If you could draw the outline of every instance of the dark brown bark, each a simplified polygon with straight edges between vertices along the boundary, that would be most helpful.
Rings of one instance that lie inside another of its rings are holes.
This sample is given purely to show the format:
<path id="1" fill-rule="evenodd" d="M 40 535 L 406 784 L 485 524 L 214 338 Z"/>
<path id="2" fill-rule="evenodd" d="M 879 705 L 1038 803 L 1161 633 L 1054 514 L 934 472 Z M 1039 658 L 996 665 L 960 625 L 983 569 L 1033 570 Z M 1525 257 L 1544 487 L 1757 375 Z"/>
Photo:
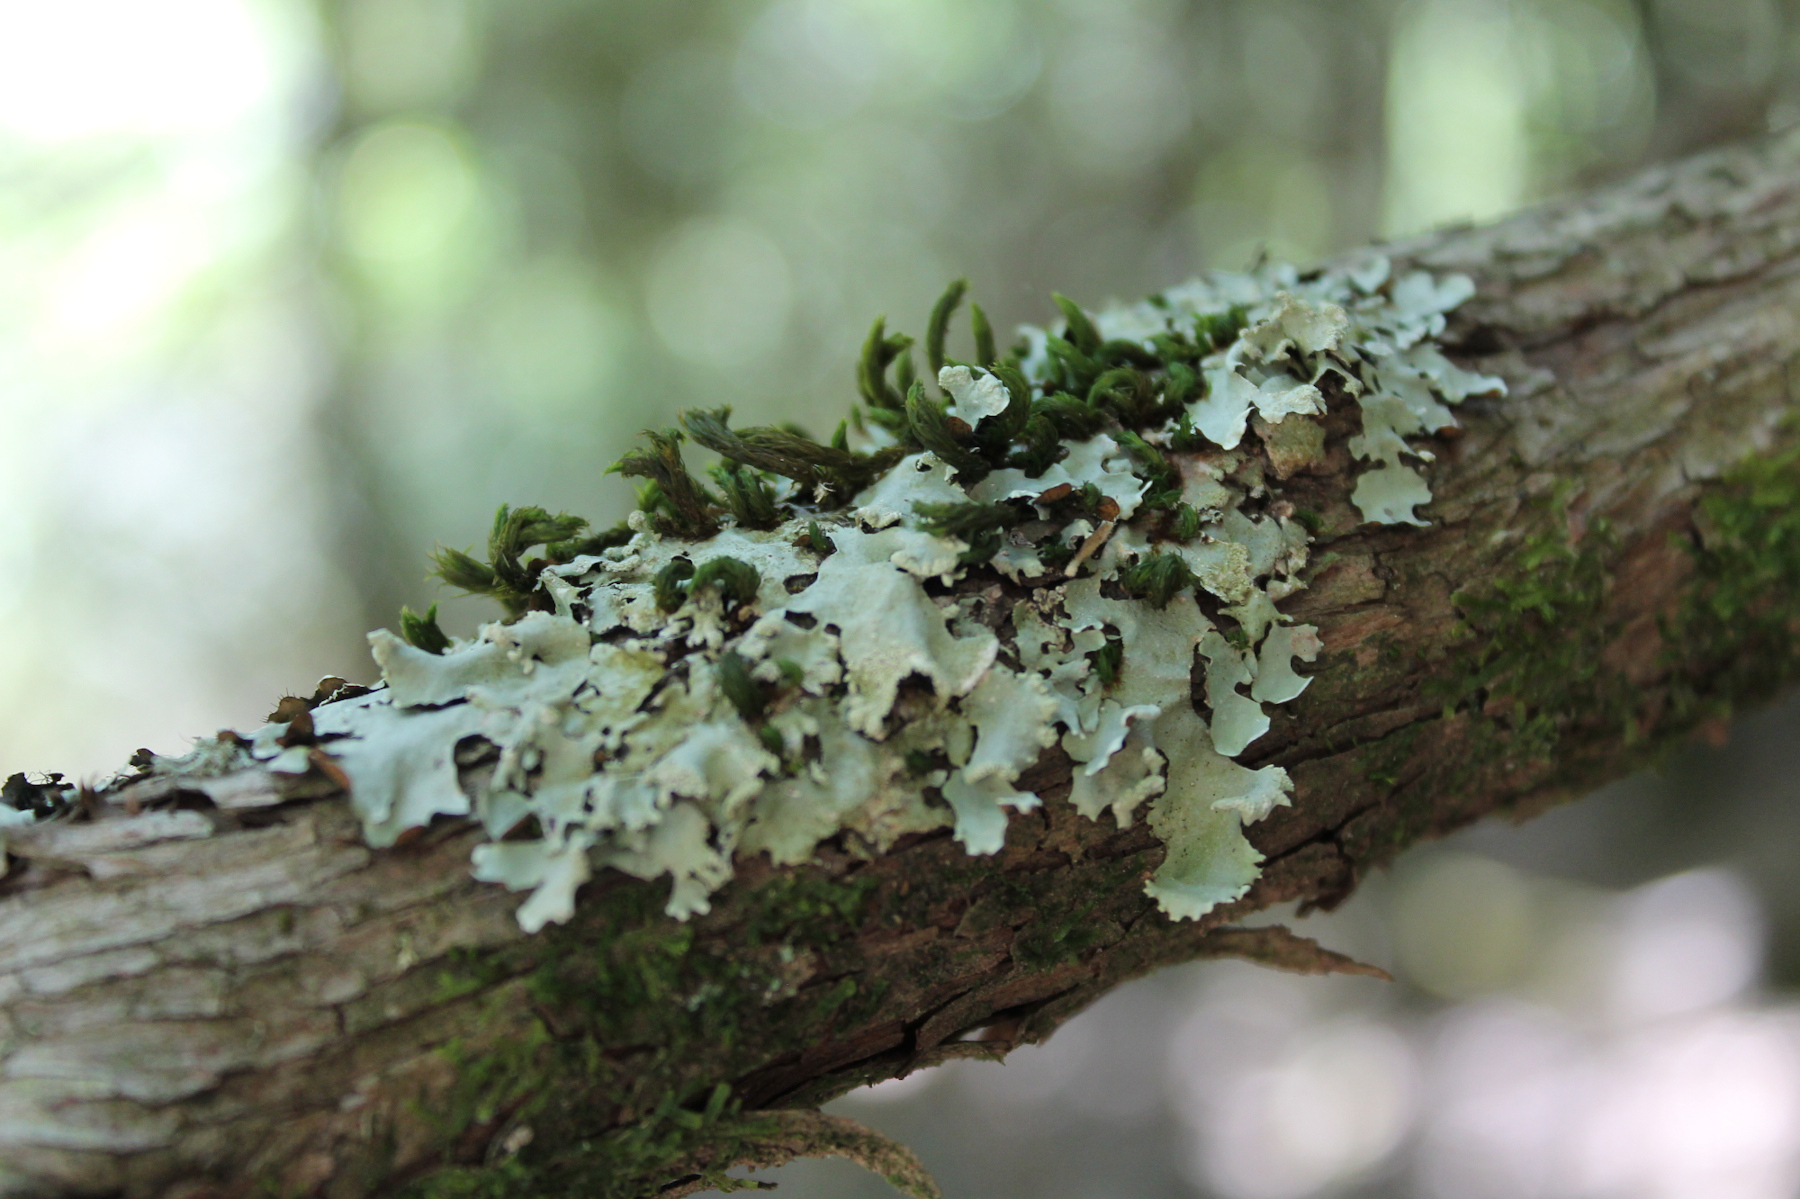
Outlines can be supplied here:
<path id="1" fill-rule="evenodd" d="M 1048 802 L 1013 819 L 1002 855 L 971 859 L 946 834 L 916 838 L 872 862 L 827 847 L 816 865 L 781 872 L 749 859 L 709 915 L 682 926 L 660 915 L 662 887 L 609 876 L 588 887 L 572 924 L 527 938 L 510 918 L 519 898 L 467 878 L 472 830 L 449 824 L 391 852 L 367 849 L 341 796 L 284 792 L 258 774 L 98 796 L 95 818 L 22 838 L 0 901 L 0 1195 L 378 1195 L 411 1180 L 435 1194 L 630 1193 L 707 1168 L 850 1144 L 843 1127 L 744 1113 L 808 1107 L 861 1083 L 1037 1039 L 1121 980 L 1194 956 L 1241 955 L 1304 970 L 1354 968 L 1281 930 L 1234 928 L 1233 921 L 1284 900 L 1331 906 L 1407 845 L 1497 812 L 1523 816 L 1611 776 L 1792 674 L 1789 596 L 1771 596 L 1739 625 L 1693 616 L 1721 569 L 1706 496 L 1731 497 L 1730 470 L 1783 448 L 1800 347 L 1800 137 L 1714 153 L 1484 228 L 1448 231 L 1391 249 L 1398 262 L 1471 273 L 1479 292 L 1453 319 L 1452 350 L 1510 383 L 1509 397 L 1465 405 L 1459 435 L 1437 442 L 1429 528 L 1356 528 L 1341 449 L 1327 474 L 1293 482 L 1293 496 L 1326 517 L 1310 587 L 1285 608 L 1320 627 L 1326 648 L 1309 691 L 1281 710 L 1253 755 L 1292 772 L 1295 802 L 1249 831 L 1268 863 L 1248 897 L 1195 923 L 1170 923 L 1141 892 L 1162 851 L 1147 829 L 1079 819 L 1067 804 L 1068 762 L 1052 751 L 1025 782 Z M 710 1115 L 698 1114 L 719 1082 L 732 1101 Z"/>

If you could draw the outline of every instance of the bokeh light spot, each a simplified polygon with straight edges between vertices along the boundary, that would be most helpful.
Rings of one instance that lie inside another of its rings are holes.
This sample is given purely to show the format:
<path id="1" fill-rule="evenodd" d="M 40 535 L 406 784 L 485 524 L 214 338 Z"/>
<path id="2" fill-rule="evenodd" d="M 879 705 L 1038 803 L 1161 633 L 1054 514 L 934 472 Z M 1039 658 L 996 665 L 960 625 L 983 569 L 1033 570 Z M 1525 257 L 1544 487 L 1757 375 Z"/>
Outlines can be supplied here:
<path id="1" fill-rule="evenodd" d="M 1402 877 L 1395 907 L 1395 934 L 1400 963 L 1406 977 L 1432 993 L 1452 999 L 1487 994 L 1517 979 L 1529 960 L 1534 942 L 1532 895 L 1525 879 L 1510 867 L 1486 859 L 1462 855 L 1447 855 L 1420 863 Z"/>
<path id="2" fill-rule="evenodd" d="M 354 255 L 371 265 L 404 268 L 441 253 L 470 215 L 476 203 L 479 183 L 475 162 L 461 138 L 442 126 L 411 121 L 395 121 L 374 126 L 358 138 L 344 160 L 339 185 L 344 240 Z"/>
<path id="3" fill-rule="evenodd" d="M 646 289 L 650 322 L 661 340 L 678 358 L 724 371 L 761 359 L 774 352 L 786 330 L 791 302 L 791 281 L 787 259 L 771 239 L 753 224 L 729 218 L 698 218 L 677 228 L 661 247 L 650 270 Z"/>

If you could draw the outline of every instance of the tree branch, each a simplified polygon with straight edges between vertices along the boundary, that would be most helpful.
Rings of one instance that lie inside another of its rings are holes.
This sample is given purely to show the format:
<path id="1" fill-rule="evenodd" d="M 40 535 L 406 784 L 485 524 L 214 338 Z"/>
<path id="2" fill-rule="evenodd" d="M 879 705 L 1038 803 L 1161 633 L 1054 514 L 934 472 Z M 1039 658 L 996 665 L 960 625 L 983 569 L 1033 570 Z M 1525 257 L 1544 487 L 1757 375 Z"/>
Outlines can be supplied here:
<path id="1" fill-rule="evenodd" d="M 1142 891 L 1165 851 L 1149 827 L 1078 817 L 1068 801 L 1072 762 L 1054 747 L 1018 782 L 1044 806 L 1011 814 L 1001 854 L 973 858 L 944 831 L 910 835 L 872 858 L 828 840 L 803 867 L 744 856 L 710 912 L 683 924 L 661 913 L 669 887 L 603 871 L 567 923 L 526 936 L 513 918 L 519 897 L 468 878 L 477 829 L 446 820 L 371 850 L 327 760 L 307 777 L 248 770 L 123 782 L 83 797 L 83 815 L 12 835 L 0 918 L 0 1195 L 289 1196 L 449 1195 L 685 1193 L 734 1161 L 767 1165 L 795 1152 L 845 1151 L 902 1175 L 907 1162 L 861 1132 L 795 1114 L 862 1083 L 1038 1040 L 1115 984 L 1172 962 L 1231 954 L 1307 971 L 1358 968 L 1282 930 L 1235 928 L 1243 916 L 1288 900 L 1329 908 L 1404 847 L 1496 812 L 1521 817 L 1641 765 L 1694 730 L 1790 681 L 1800 620 L 1800 473 L 1789 432 L 1800 340 L 1800 138 L 1715 152 L 1483 228 L 1446 231 L 1389 249 L 1397 265 L 1468 272 L 1478 292 L 1451 320 L 1450 347 L 1464 363 L 1506 378 L 1509 396 L 1465 404 L 1462 428 L 1435 439 L 1429 528 L 1362 525 L 1350 501 L 1352 412 L 1328 415 L 1325 466 L 1289 481 L 1287 497 L 1322 516 L 1309 587 L 1286 610 L 1318 626 L 1324 647 L 1308 691 L 1282 708 L 1242 761 L 1287 769 L 1295 801 L 1246 831 L 1267 861 L 1249 894 L 1194 921 L 1170 921 Z"/>

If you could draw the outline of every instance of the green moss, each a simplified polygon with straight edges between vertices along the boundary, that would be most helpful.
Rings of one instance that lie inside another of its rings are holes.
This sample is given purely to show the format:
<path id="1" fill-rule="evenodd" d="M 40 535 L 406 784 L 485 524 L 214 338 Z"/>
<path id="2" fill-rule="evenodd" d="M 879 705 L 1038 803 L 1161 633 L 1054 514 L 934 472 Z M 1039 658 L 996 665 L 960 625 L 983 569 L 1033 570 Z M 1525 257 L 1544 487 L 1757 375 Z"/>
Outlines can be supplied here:
<path id="1" fill-rule="evenodd" d="M 669 1095 L 655 1110 L 623 1130 L 580 1144 L 577 1157 L 549 1184 L 542 1169 L 530 1166 L 522 1155 L 507 1158 L 493 1165 L 453 1167 L 436 1172 L 405 1190 L 406 1199 L 516 1199 L 557 1194 L 593 1199 L 638 1199 L 681 1177 L 699 1177 L 709 1189 L 728 1192 L 755 1186 L 724 1173 L 750 1143 L 779 1131 L 770 1120 L 744 1117 L 727 1084 L 720 1083 L 707 1090 L 699 1102 L 680 1103 Z"/>
<path id="2" fill-rule="evenodd" d="M 455 954 L 439 973 L 439 994 L 446 1003 L 525 972 L 527 993 L 540 1017 L 499 1044 L 476 1052 L 462 1039 L 441 1050 L 455 1067 L 457 1083 L 427 1117 L 444 1144 L 444 1166 L 405 1190 L 405 1199 L 535 1199 L 547 1193 L 633 1199 L 710 1162 L 729 1163 L 745 1142 L 770 1131 L 743 1115 L 725 1080 L 745 1074 L 759 1059 L 758 1031 L 772 1023 L 802 1046 L 825 1038 L 834 1024 L 865 1018 L 886 991 L 845 976 L 772 1003 L 796 947 L 837 943 L 863 924 L 876 884 L 868 878 L 836 879 L 815 871 L 798 871 L 737 892 L 711 934 L 727 938 L 735 951 L 729 956 L 700 948 L 701 929 L 662 914 L 668 886 L 637 884 L 619 888 L 584 910 L 583 919 L 501 952 Z M 469 1130 L 505 1118 L 541 1130 L 519 1155 L 489 1167 L 453 1163 L 450 1156 Z M 496 990 L 491 1020 L 517 1008 L 517 997 Z M 616 1116 L 621 1128 L 596 1136 Z M 712 1187 L 730 1183 L 720 1172 Z"/>
<path id="3" fill-rule="evenodd" d="M 719 487 L 720 494 L 739 526 L 750 529 L 765 530 L 776 528 L 781 519 L 773 492 L 762 474 L 741 464 L 727 460 L 715 465 L 709 472 Z"/>
<path id="4" fill-rule="evenodd" d="M 1120 573 L 1119 584 L 1127 594 L 1140 599 L 1160 610 L 1165 608 L 1176 595 L 1195 586 L 1197 580 L 1182 558 L 1175 554 L 1153 553 L 1147 554 Z"/>
<path id="5" fill-rule="evenodd" d="M 985 458 L 968 444 L 973 436 L 954 425 L 945 404 L 926 397 L 922 382 L 916 381 L 907 393 L 905 411 L 912 440 L 918 445 L 935 453 L 940 459 L 954 468 L 967 483 L 977 482 L 989 472 L 990 465 Z"/>
<path id="6" fill-rule="evenodd" d="M 1800 445 L 1747 460 L 1731 470 L 1696 506 L 1697 536 L 1678 536 L 1696 571 L 1674 614 L 1660 623 L 1669 702 L 1656 721 L 1656 737 L 1646 736 L 1640 719 L 1647 694 L 1602 663 L 1600 651 L 1624 632 L 1612 610 L 1608 562 L 1617 554 L 1617 539 L 1598 521 L 1579 544 L 1567 537 L 1564 503 L 1551 501 L 1544 526 L 1491 572 L 1495 582 L 1452 597 L 1463 619 L 1462 637 L 1426 693 L 1443 703 L 1443 717 L 1472 717 L 1455 735 L 1458 752 L 1417 761 L 1415 740 L 1434 721 L 1408 727 L 1365 748 L 1361 766 L 1366 780 L 1385 789 L 1397 788 L 1379 837 L 1384 855 L 1456 822 L 1456 805 L 1445 798 L 1482 791 L 1482 777 L 1497 768 L 1511 772 L 1529 764 L 1545 784 L 1577 793 L 1601 760 L 1615 772 L 1621 759 L 1615 751 L 1586 756 L 1570 739 L 1608 748 L 1623 743 L 1629 758 L 1647 762 L 1673 748 L 1697 721 L 1729 716 L 1735 704 L 1769 694 L 1800 677 Z M 1370 671 L 1388 674 L 1385 663 L 1361 672 L 1325 672 L 1324 689 L 1371 686 Z M 1421 772 L 1401 787 L 1402 770 Z"/>
<path id="7" fill-rule="evenodd" d="M 721 454 L 729 464 L 754 471 L 764 471 L 793 480 L 808 493 L 822 490 L 839 502 L 847 500 L 899 458 L 892 450 L 870 454 L 853 452 L 841 443 L 846 433 L 842 426 L 832 445 L 821 444 L 792 426 L 765 426 L 731 429 L 729 422 L 732 409 L 728 406 L 713 410 L 685 411 L 679 416 L 684 429 L 698 443 Z M 768 502 L 773 516 L 772 497 Z"/>
<path id="8" fill-rule="evenodd" d="M 1729 716 L 1735 704 L 1763 697 L 1800 674 L 1800 445 L 1748 459 L 1733 469 L 1696 506 L 1697 537 L 1678 538 L 1693 560 L 1696 577 L 1673 616 L 1661 622 L 1665 667 L 1670 673 L 1670 705 L 1665 729 L 1678 732 L 1703 719 Z M 1578 547 L 1562 533 L 1562 505 L 1552 504 L 1554 531 L 1535 534 L 1483 592 L 1455 595 L 1475 648 L 1463 661 L 1462 677 L 1445 690 L 1446 709 L 1466 704 L 1494 716 L 1512 735 L 1512 744 L 1534 758 L 1548 758 L 1576 720 L 1587 720 L 1636 744 L 1639 695 L 1624 678 L 1603 668 L 1598 651 L 1621 632 L 1608 621 L 1608 560 L 1617 550 L 1616 538 L 1598 521 Z"/>
<path id="9" fill-rule="evenodd" d="M 912 362 L 911 349 L 915 339 L 903 334 L 887 334 L 884 317 L 877 317 L 862 349 L 856 372 L 858 391 L 867 407 L 869 420 L 889 430 L 897 430 L 903 423 L 904 397 L 912 382 Z M 896 381 L 890 384 L 888 377 L 889 367 L 896 364 Z"/>
<path id="10" fill-rule="evenodd" d="M 532 1020 L 525 1035 L 510 1038 L 495 1049 L 472 1053 L 463 1039 L 453 1039 L 439 1051 L 454 1067 L 456 1082 L 447 1094 L 436 1097 L 430 1106 L 420 1105 L 415 1111 L 441 1135 L 447 1148 L 471 1126 L 491 1124 L 505 1112 L 515 1110 L 542 1092 L 545 1064 L 543 1051 L 551 1039 L 541 1021 Z M 493 1001 L 510 1004 L 510 996 L 496 995 Z"/>
<path id="11" fill-rule="evenodd" d="M 596 552 L 601 545 L 622 543 L 620 530 L 585 538 L 588 521 L 566 514 L 551 515 L 544 508 L 532 506 L 513 508 L 502 503 L 496 513 L 487 543 L 488 561 L 483 562 L 464 551 L 440 547 L 433 556 L 434 573 L 445 582 L 471 593 L 488 595 L 501 603 L 510 616 L 517 617 L 531 604 L 541 569 L 550 563 L 570 561 L 579 554 Z M 526 561 L 527 550 L 542 545 L 545 556 Z M 407 623 L 403 615 L 402 628 L 407 632 Z"/>
<path id="12" fill-rule="evenodd" d="M 1623 679 L 1602 669 L 1597 651 L 1615 632 L 1606 626 L 1610 576 L 1606 565 L 1617 543 L 1606 523 L 1597 521 L 1579 546 L 1568 537 L 1564 521 L 1565 503 L 1556 501 L 1549 506 L 1549 529 L 1532 534 L 1483 590 L 1456 593 L 1452 599 L 1462 617 L 1469 650 L 1457 658 L 1453 676 L 1435 689 L 1447 713 L 1465 706 L 1498 722 L 1507 731 L 1514 752 L 1530 759 L 1548 758 L 1574 721 L 1592 716 L 1631 736 L 1633 699 Z"/>
<path id="13" fill-rule="evenodd" d="M 722 597 L 737 605 L 749 604 L 755 600 L 761 582 L 759 572 L 752 566 L 728 555 L 710 559 L 698 567 L 688 583 L 688 594 L 692 596 L 709 587 L 716 588 Z"/>
<path id="14" fill-rule="evenodd" d="M 1368 782 L 1385 791 L 1391 791 L 1398 786 L 1403 769 L 1411 759 L 1421 728 L 1417 723 L 1405 727 L 1363 748 L 1363 775 Z"/>
<path id="15" fill-rule="evenodd" d="M 1147 509 L 1174 509 L 1180 502 L 1182 485 L 1179 471 L 1160 448 L 1151 444 L 1138 434 L 1123 427 L 1115 438 L 1131 457 L 1136 475 L 1150 484 L 1142 504 Z"/>
<path id="16" fill-rule="evenodd" d="M 1109 636 L 1105 643 L 1090 656 L 1097 676 L 1105 687 L 1110 687 L 1117 681 L 1123 662 L 1123 641 Z"/>
<path id="17" fill-rule="evenodd" d="M 450 638 L 442 630 L 438 623 L 438 605 L 433 602 L 422 617 L 406 606 L 402 606 L 399 619 L 401 635 L 411 645 L 432 654 L 442 654 L 451 644 Z"/>
<path id="18" fill-rule="evenodd" d="M 1173 534 L 1176 539 L 1183 542 L 1190 542 L 1197 538 L 1203 523 L 1199 512 L 1189 504 L 1183 502 L 1176 504 L 1173 526 Z"/>
<path id="19" fill-rule="evenodd" d="M 506 974 L 498 968 L 497 959 L 466 947 L 459 946 L 452 949 L 438 975 L 434 998 L 437 1003 L 449 1003 L 466 995 L 491 987 L 504 980 Z"/>
<path id="20" fill-rule="evenodd" d="M 954 280 L 933 306 L 927 322 L 926 349 L 928 364 L 934 378 L 948 362 L 945 353 L 945 343 L 950 319 L 966 294 L 968 283 L 967 278 Z"/>
<path id="21" fill-rule="evenodd" d="M 402 1199 L 493 1199 L 510 1194 L 525 1193 L 530 1184 L 530 1171 L 515 1159 L 509 1159 L 493 1167 L 449 1167 L 435 1172 L 405 1188 L 401 1193 Z"/>
<path id="22" fill-rule="evenodd" d="M 1425 694 L 1443 703 L 1442 720 L 1423 720 L 1358 748 L 1362 779 L 1391 793 L 1351 854 L 1371 863 L 1488 810 L 1479 804 L 1463 809 L 1459 797 L 1492 795 L 1498 771 L 1513 794 L 1529 791 L 1535 806 L 1558 794 L 1572 797 L 1631 763 L 1647 763 L 1675 749 L 1698 721 L 1728 717 L 1735 706 L 1800 680 L 1800 445 L 1746 460 L 1726 473 L 1695 505 L 1696 532 L 1674 537 L 1695 568 L 1672 615 L 1660 621 L 1668 703 L 1657 711 L 1658 686 L 1640 688 L 1604 665 L 1600 652 L 1624 633 L 1612 601 L 1609 563 L 1617 553 L 1616 538 L 1599 524 L 1578 544 L 1567 538 L 1564 505 L 1549 503 L 1545 525 L 1489 571 L 1496 581 L 1453 597 L 1465 626 Z M 1402 663 L 1399 677 L 1390 670 L 1385 650 L 1367 667 L 1324 671 L 1308 697 L 1330 707 L 1344 692 L 1398 687 L 1417 666 Z"/>
<path id="23" fill-rule="evenodd" d="M 608 468 L 609 472 L 650 481 L 640 498 L 642 507 L 650 513 L 659 531 L 667 535 L 696 539 L 710 537 L 719 528 L 716 516 L 719 506 L 715 499 L 686 469 L 680 449 L 683 432 L 672 429 L 646 430 L 643 435 L 650 443 L 649 447 L 632 451 Z"/>
<path id="24" fill-rule="evenodd" d="M 1675 715 L 1684 722 L 1729 715 L 1736 703 L 1765 696 L 1800 674 L 1800 446 L 1790 446 L 1770 455 L 1747 460 L 1726 475 L 1722 485 L 1699 503 L 1697 540 L 1683 540 L 1691 554 L 1699 581 L 1662 632 L 1676 670 L 1672 698 Z"/>
<path id="25" fill-rule="evenodd" d="M 841 880 L 814 873 L 805 872 L 773 878 L 757 890 L 759 900 L 743 931 L 751 944 L 766 944 L 773 940 L 813 941 L 835 926 L 857 926 L 862 920 L 876 886 L 874 879 L 863 877 Z"/>
<path id="26" fill-rule="evenodd" d="M 1019 965 L 1028 971 L 1043 972 L 1074 960 L 1103 941 L 1111 931 L 1091 918 L 1098 901 L 1076 908 L 1060 910 L 1053 918 L 1042 918 L 1025 926 L 1014 939 L 1011 955 Z"/>
<path id="27" fill-rule="evenodd" d="M 939 503 L 921 502 L 913 506 L 918 527 L 939 536 L 959 538 L 971 547 L 958 557 L 964 565 L 984 563 L 1002 548 L 1002 532 L 1024 522 L 1029 516 L 1018 505 L 1004 503 Z"/>
<path id="28" fill-rule="evenodd" d="M 745 722 L 754 723 L 760 719 L 767 707 L 768 695 L 761 684 L 752 677 L 748 664 L 734 651 L 728 651 L 718 660 L 717 677 L 721 690 Z"/>

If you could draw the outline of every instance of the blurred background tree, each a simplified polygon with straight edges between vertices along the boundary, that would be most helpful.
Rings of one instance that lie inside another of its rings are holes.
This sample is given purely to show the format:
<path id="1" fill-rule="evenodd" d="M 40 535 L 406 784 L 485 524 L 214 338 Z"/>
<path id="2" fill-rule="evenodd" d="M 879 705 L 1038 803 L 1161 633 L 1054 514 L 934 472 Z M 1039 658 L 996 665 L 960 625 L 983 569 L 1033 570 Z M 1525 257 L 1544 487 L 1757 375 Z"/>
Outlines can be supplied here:
<path id="1" fill-rule="evenodd" d="M 254 726 L 273 698 L 326 672 L 370 676 L 360 634 L 438 596 L 422 575 L 432 545 L 476 541 L 499 502 L 539 502 L 611 523 L 630 493 L 601 472 L 637 434 L 684 406 L 730 402 L 747 422 L 783 417 L 828 430 L 852 396 L 852 356 L 874 314 L 915 332 L 945 280 L 966 273 L 998 328 L 1047 317 L 1052 288 L 1094 305 L 1266 254 L 1303 261 L 1369 239 L 1497 213 L 1701 146 L 1800 121 L 1800 4 L 1790 0 L 603 0 L 162 0 L 0 0 L 0 613 L 0 766 L 105 772 L 144 740 L 164 752 L 221 725 Z M 1713 962 L 1711 1003 L 1750 1004 L 1766 910 L 1775 982 L 1800 982 L 1800 890 L 1790 866 L 1794 713 L 1774 713 L 1737 735 L 1752 751 L 1698 751 L 1665 774 L 1460 857 L 1426 857 L 1337 920 L 1343 944 L 1401 969 L 1405 987 L 1237 981 L 1216 970 L 1151 982 L 1059 1036 L 1040 1069 L 969 1067 L 884 1108 L 962 1194 L 1292 1196 L 1314 1193 L 1787 1196 L 1800 1180 L 1800 1098 L 1768 1151 L 1786 1165 L 1685 1191 L 1502 1138 L 1490 1155 L 1544 1157 L 1543 1176 L 1431 1170 L 1481 1155 L 1419 1115 L 1442 1063 L 1429 1030 L 1495 995 L 1526 1007 L 1495 1053 L 1597 1062 L 1617 1039 L 1557 1052 L 1556 1029 L 1612 1027 L 1593 962 L 1629 963 L 1633 913 L 1665 892 L 1606 897 L 1676 869 L 1724 861 L 1737 873 L 1689 877 L 1702 919 L 1670 978 Z M 1218 1094 L 1159 1083 L 1161 1063 L 1247 1033 L 1231 1021 L 1261 1008 L 1281 1015 L 1299 1057 L 1208 1062 Z M 1217 1145 L 1279 1146 L 1280 1113 L 1304 1105 L 1365 1118 L 1283 1174 L 1259 1174 Z M 1579 1125 L 1542 1095 L 1517 1099 L 1518 1127 Z M 453 632 L 490 616 L 483 602 L 445 597 Z M 1216 1107 L 1237 1079 L 1288 1098 Z M 1678 1092 L 1749 1104 L 1731 1080 Z M 813 1186 L 882 1191 L 827 1170 Z M 1800 1088 L 1800 1052 L 1772 1086 Z"/>

